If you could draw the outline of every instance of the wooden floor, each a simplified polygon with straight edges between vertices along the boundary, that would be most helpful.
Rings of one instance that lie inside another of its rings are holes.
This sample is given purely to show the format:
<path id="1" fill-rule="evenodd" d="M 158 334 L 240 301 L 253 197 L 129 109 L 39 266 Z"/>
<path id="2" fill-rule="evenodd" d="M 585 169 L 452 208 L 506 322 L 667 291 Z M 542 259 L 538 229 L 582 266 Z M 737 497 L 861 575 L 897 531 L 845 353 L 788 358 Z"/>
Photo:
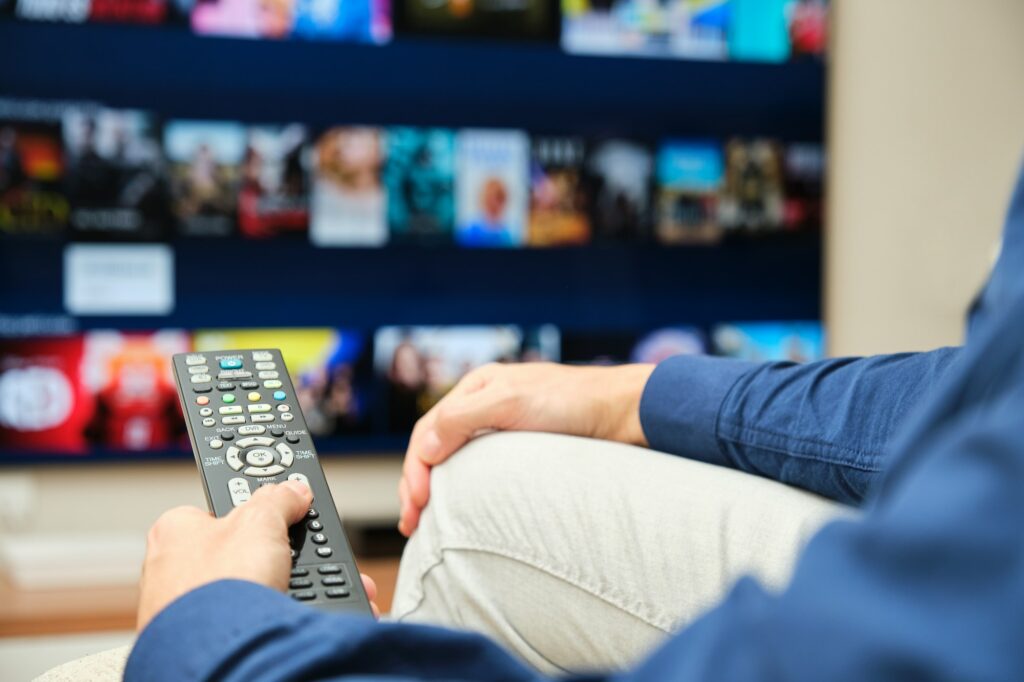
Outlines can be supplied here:
<path id="1" fill-rule="evenodd" d="M 90 632 L 134 630 L 138 591 L 136 586 L 96 588 L 86 590 L 18 591 L 0 580 L 0 637 L 51 635 Z M 358 560 L 361 570 L 373 578 L 378 586 L 377 603 L 382 613 L 387 613 L 391 606 L 400 561 L 396 558 Z"/>

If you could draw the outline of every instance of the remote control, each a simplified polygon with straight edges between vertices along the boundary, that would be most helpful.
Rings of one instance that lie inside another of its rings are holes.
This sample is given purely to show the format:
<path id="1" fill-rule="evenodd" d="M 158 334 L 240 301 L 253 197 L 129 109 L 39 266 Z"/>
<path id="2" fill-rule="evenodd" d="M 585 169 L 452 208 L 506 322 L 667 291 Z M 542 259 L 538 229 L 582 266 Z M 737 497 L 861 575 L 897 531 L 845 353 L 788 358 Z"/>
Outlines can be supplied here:
<path id="1" fill-rule="evenodd" d="M 371 608 L 290 379 L 278 349 L 261 349 L 182 353 L 173 356 L 174 373 L 196 461 L 202 477 L 209 508 L 219 518 L 246 502 L 258 487 L 298 479 L 310 485 L 315 499 L 304 520 L 289 530 L 293 561 L 288 593 L 295 599 L 326 608 L 370 614 Z"/>

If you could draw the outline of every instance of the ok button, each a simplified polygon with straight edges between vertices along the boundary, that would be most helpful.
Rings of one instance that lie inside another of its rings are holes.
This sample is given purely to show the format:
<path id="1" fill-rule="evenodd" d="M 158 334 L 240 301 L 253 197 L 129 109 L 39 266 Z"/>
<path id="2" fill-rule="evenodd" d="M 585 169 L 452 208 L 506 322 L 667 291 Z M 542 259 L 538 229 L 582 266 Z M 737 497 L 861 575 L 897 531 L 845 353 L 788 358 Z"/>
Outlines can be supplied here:
<path id="1" fill-rule="evenodd" d="M 270 465 L 274 462 L 274 455 L 272 451 L 264 448 L 257 448 L 247 452 L 245 458 L 247 463 L 253 466 L 262 467 Z"/>

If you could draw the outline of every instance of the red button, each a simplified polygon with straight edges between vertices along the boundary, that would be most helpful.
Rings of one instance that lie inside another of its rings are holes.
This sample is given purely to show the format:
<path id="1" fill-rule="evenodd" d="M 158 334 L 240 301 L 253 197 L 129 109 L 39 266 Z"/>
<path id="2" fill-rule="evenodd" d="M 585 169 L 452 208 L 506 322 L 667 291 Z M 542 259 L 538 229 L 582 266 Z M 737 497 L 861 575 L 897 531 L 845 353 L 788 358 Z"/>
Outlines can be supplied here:
<path id="1" fill-rule="evenodd" d="M 197 404 L 203 406 L 203 405 L 207 405 L 210 401 L 210 399 L 206 396 L 199 396 L 196 400 Z"/>

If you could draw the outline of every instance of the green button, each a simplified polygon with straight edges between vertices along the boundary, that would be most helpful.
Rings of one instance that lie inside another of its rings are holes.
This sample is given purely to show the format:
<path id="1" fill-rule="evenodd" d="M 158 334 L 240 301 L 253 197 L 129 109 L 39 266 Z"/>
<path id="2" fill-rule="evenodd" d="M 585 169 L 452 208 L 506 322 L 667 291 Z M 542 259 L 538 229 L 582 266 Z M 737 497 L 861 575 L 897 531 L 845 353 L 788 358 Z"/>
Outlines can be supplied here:
<path id="1" fill-rule="evenodd" d="M 224 394 L 222 397 L 224 403 L 234 403 L 236 398 L 234 394 Z"/>

